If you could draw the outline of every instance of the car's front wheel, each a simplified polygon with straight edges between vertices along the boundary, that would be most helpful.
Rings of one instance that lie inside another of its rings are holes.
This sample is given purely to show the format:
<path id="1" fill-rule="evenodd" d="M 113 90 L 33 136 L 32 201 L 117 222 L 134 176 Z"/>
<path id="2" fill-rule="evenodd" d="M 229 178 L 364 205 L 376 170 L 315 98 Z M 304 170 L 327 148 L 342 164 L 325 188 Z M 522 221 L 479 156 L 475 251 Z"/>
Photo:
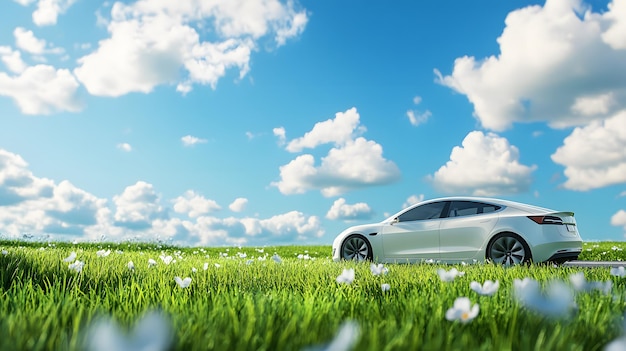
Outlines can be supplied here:
<path id="1" fill-rule="evenodd" d="M 497 264 L 508 265 L 506 266 L 521 264 L 530 262 L 532 260 L 530 249 L 525 241 L 518 235 L 511 233 L 500 233 L 492 239 L 487 248 L 487 259 L 488 259 Z"/>
<path id="2" fill-rule="evenodd" d="M 371 260 L 373 259 L 373 255 L 370 243 L 361 235 L 356 234 L 348 237 L 343 243 L 341 249 L 341 258 L 345 260 L 354 260 L 358 261 Z"/>

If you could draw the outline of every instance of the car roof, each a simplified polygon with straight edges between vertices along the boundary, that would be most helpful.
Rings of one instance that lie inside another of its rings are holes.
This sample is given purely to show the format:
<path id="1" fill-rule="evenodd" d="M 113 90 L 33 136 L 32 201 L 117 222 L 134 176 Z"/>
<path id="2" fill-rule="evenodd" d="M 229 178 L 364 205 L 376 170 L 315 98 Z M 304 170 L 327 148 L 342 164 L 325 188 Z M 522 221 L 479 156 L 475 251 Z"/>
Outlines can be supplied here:
<path id="1" fill-rule="evenodd" d="M 442 201 L 467 201 L 482 202 L 491 203 L 504 206 L 517 208 L 518 209 L 533 212 L 554 212 L 554 210 L 550 209 L 514 201 L 507 200 L 495 198 L 484 197 L 470 196 L 455 196 L 451 197 L 446 197 L 436 198 L 425 200 L 410 207 L 414 207 L 420 204 Z"/>

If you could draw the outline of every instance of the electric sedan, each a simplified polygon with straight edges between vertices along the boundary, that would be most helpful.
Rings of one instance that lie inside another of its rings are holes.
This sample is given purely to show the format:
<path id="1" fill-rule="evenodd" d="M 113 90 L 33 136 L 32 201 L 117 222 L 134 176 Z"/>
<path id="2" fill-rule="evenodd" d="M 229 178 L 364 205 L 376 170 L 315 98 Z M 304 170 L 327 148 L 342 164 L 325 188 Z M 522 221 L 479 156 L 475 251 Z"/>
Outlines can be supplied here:
<path id="1" fill-rule="evenodd" d="M 355 226 L 347 229 L 335 238 L 332 248 L 333 260 L 369 260 L 388 263 L 402 263 L 421 262 L 430 260 L 451 263 L 491 261 L 498 264 L 511 265 L 530 262 L 550 262 L 559 263 L 577 259 L 582 250 L 582 240 L 579 234 L 573 212 L 553 210 L 505 200 L 473 197 L 451 197 L 424 201 L 403 210 L 379 223 Z"/>

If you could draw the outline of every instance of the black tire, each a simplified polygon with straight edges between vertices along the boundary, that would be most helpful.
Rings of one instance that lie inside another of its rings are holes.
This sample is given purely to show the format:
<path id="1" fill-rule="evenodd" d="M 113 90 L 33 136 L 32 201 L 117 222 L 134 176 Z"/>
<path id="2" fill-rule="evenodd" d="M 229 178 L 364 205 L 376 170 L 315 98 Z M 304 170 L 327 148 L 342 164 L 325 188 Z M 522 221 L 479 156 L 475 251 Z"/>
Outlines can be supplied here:
<path id="1" fill-rule="evenodd" d="M 373 261 L 373 254 L 371 246 L 368 240 L 360 234 L 354 234 L 347 237 L 342 244 L 341 248 L 340 255 L 343 260 L 368 261 Z"/>
<path id="2" fill-rule="evenodd" d="M 532 260 L 532 255 L 529 247 L 525 241 L 518 235 L 513 233 L 505 232 L 496 235 L 492 238 L 487 247 L 486 254 L 487 259 L 496 264 L 500 264 L 508 266 L 522 264 L 529 264 Z"/>

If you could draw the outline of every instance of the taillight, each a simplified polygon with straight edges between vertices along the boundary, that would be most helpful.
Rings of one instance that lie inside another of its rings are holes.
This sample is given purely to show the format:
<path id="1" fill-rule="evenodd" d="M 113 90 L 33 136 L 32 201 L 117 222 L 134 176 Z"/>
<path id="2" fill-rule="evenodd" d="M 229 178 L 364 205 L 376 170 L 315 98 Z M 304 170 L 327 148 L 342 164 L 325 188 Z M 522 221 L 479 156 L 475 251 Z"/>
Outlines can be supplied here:
<path id="1" fill-rule="evenodd" d="M 563 225 L 562 219 L 558 217 L 554 216 L 528 216 L 528 218 L 538 224 L 548 224 L 559 225 Z"/>

